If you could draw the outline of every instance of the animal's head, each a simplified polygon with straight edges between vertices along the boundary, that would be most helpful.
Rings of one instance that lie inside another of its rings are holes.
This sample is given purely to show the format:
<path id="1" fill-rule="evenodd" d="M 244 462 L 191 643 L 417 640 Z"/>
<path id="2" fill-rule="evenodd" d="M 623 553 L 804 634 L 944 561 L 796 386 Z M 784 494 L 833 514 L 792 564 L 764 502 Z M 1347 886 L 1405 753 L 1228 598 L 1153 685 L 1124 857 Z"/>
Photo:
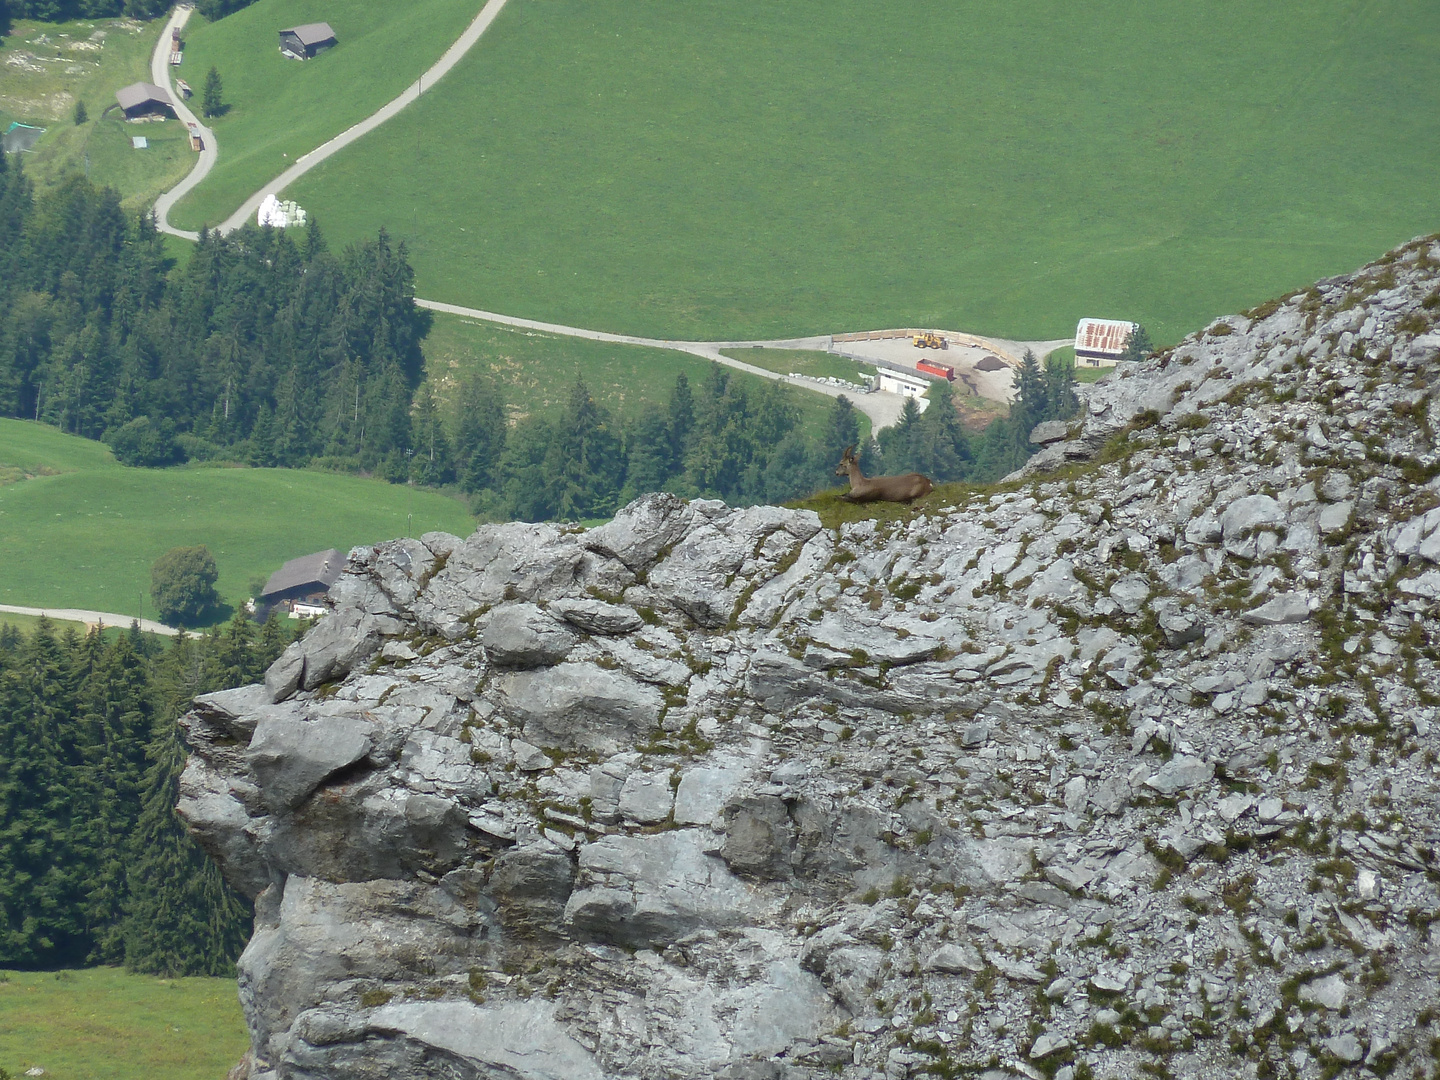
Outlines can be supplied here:
<path id="1" fill-rule="evenodd" d="M 851 466 L 856 463 L 853 452 L 855 448 L 852 446 L 844 450 L 842 457 L 836 467 L 835 471 L 835 475 L 848 475 Z"/>

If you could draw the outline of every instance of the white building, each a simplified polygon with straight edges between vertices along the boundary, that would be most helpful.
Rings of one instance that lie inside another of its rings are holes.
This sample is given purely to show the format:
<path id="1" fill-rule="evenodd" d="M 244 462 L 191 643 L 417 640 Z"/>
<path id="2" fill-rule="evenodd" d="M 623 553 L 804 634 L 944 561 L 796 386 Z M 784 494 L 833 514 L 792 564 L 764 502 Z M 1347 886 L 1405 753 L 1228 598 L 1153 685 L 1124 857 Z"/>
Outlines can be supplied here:
<path id="1" fill-rule="evenodd" d="M 918 408 L 922 412 L 929 406 L 929 400 L 924 396 L 931 386 L 931 381 L 919 375 L 912 376 L 893 370 L 881 368 L 878 372 L 878 384 L 881 391 L 900 394 L 902 396 L 916 399 Z"/>
<path id="2" fill-rule="evenodd" d="M 1094 319 L 1081 319 L 1077 327 L 1075 342 L 1076 363 L 1092 366 L 1113 366 L 1124 353 L 1131 334 L 1138 328 L 1138 324 L 1126 321 Z"/>

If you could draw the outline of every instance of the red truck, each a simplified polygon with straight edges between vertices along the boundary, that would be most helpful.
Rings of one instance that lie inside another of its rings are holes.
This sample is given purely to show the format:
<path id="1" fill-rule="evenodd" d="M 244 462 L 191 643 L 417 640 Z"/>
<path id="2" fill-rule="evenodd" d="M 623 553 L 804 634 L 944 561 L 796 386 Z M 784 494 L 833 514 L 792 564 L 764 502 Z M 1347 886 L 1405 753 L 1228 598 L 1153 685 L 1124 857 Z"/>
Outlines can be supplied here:
<path id="1" fill-rule="evenodd" d="M 939 377 L 951 382 L 956 378 L 953 367 L 926 359 L 919 361 L 916 365 L 916 369 L 923 373 Z"/>

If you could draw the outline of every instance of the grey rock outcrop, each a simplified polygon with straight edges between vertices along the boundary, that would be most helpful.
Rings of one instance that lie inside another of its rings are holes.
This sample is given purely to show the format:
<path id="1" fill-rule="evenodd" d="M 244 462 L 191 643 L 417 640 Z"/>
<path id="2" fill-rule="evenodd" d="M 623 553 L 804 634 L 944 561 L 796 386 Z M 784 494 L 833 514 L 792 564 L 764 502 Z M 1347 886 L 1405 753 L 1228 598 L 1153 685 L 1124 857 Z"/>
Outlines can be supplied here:
<path id="1" fill-rule="evenodd" d="M 1440 508 L 1439 241 L 1426 238 L 1354 273 L 1230 319 L 1084 389 L 1084 415 L 1052 429 L 1017 483 L 872 519 L 646 496 L 595 530 L 515 523 L 356 549 L 325 618 L 254 686 L 201 697 L 183 721 L 191 753 L 179 810 L 232 882 L 255 899 L 255 933 L 239 965 L 253 1080 L 359 1080 L 382 1076 L 572 1080 L 723 1077 L 727 1080 L 893 1080 L 922 1075 L 1185 1076 L 1431 1074 L 1430 1046 L 1440 1035 L 1440 778 Z"/>

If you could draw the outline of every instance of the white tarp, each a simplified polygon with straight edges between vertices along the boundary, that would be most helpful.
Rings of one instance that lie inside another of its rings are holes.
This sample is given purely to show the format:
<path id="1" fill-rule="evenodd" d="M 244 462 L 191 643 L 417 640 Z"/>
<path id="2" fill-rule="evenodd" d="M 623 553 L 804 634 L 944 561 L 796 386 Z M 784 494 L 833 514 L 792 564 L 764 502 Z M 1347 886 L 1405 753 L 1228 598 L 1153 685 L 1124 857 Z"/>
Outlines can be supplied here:
<path id="1" fill-rule="evenodd" d="M 274 194 L 268 194 L 262 202 L 258 210 L 257 219 L 259 225 L 281 228 L 303 225 L 307 221 L 305 212 L 296 202 L 279 200 Z"/>

